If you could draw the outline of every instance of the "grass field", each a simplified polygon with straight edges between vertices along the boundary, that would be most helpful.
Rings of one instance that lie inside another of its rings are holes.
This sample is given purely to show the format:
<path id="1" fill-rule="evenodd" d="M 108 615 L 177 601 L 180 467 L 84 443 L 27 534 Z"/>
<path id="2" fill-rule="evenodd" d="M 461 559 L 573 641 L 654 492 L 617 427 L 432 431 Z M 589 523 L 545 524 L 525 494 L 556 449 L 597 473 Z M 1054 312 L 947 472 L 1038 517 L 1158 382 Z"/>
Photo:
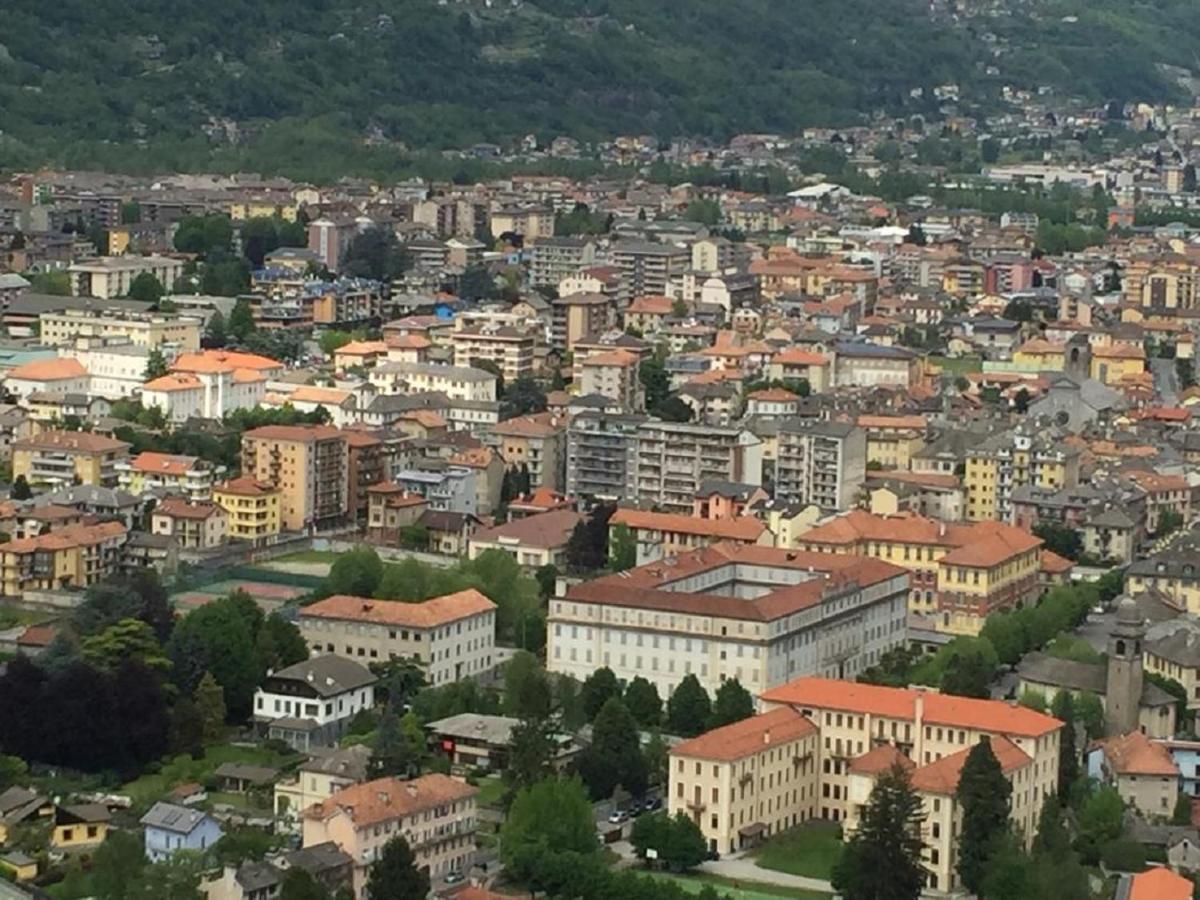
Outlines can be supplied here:
<path id="1" fill-rule="evenodd" d="M 744 880 L 734 880 L 706 874 L 678 875 L 659 872 L 647 872 L 644 876 L 656 880 L 674 882 L 690 893 L 698 893 L 704 886 L 710 886 L 720 894 L 725 895 L 735 900 L 773 900 L 778 897 L 788 897 L 797 900 L 830 900 L 831 894 L 757 882 L 748 882 Z"/>
<path id="2" fill-rule="evenodd" d="M 973 356 L 953 358 L 939 356 L 929 356 L 929 362 L 940 367 L 944 372 L 955 376 L 982 371 L 982 358 Z"/>
<path id="3" fill-rule="evenodd" d="M 796 875 L 829 880 L 834 866 L 844 850 L 839 827 L 828 823 L 817 823 L 796 828 L 771 837 L 754 852 L 755 862 L 760 867 Z"/>
<path id="4" fill-rule="evenodd" d="M 201 782 L 223 764 L 230 762 L 283 768 L 299 759 L 296 755 L 285 756 L 264 748 L 227 745 L 216 745 L 208 748 L 203 759 L 195 760 L 185 754 L 165 761 L 158 772 L 145 774 L 121 787 L 117 792 L 130 796 L 135 807 L 148 806 L 158 799 L 163 799 L 176 786 L 192 782 Z M 242 806 L 247 802 L 242 798 Z"/>
<path id="5" fill-rule="evenodd" d="M 480 780 L 477 786 L 480 792 L 476 799 L 477 805 L 482 806 L 499 807 L 506 788 L 502 778 L 496 777 L 487 777 Z"/>

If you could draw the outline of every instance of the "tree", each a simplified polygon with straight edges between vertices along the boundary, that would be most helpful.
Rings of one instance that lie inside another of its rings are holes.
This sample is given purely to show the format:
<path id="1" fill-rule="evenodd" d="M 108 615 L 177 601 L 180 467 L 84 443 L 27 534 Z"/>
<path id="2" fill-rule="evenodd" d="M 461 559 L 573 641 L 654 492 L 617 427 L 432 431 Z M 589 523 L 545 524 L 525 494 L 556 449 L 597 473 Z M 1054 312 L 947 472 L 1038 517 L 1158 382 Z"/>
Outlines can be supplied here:
<path id="1" fill-rule="evenodd" d="M 365 892 L 366 900 L 425 900 L 430 891 L 430 879 L 426 867 L 419 867 L 411 848 L 403 836 L 397 835 L 385 844 L 378 858 L 369 869 Z"/>
<path id="2" fill-rule="evenodd" d="M 537 657 L 527 651 L 518 650 L 504 667 L 504 692 L 503 709 L 506 715 L 522 719 L 544 719 L 549 717 L 551 709 L 551 691 L 548 678 Z"/>
<path id="3" fill-rule="evenodd" d="M 605 666 L 595 670 L 583 683 L 580 696 L 583 712 L 588 722 L 593 721 L 601 709 L 609 699 L 615 697 L 620 698 L 622 694 L 618 680 L 610 668 Z"/>
<path id="4" fill-rule="evenodd" d="M 538 854 L 576 854 L 582 856 L 596 854 L 598 849 L 593 808 L 581 781 L 577 779 L 548 779 L 521 790 L 516 794 L 500 833 L 500 856 L 510 874 L 518 880 L 529 880 Z"/>
<path id="5" fill-rule="evenodd" d="M 1088 738 L 1094 740 L 1103 735 L 1105 725 L 1104 708 L 1098 696 L 1089 692 L 1082 692 L 1075 696 L 1073 704 L 1075 720 L 1083 724 Z"/>
<path id="6" fill-rule="evenodd" d="M 148 271 L 139 273 L 131 282 L 127 295 L 129 299 L 157 305 L 165 293 L 164 287 L 157 277 Z"/>
<path id="7" fill-rule="evenodd" d="M 383 574 L 383 564 L 375 550 L 369 547 L 358 547 L 340 555 L 333 563 L 326 581 L 326 587 L 330 594 L 344 594 L 363 597 L 373 597 L 379 585 Z"/>
<path id="8" fill-rule="evenodd" d="M 227 326 L 228 334 L 240 341 L 245 341 L 256 329 L 252 309 L 248 300 L 239 297 L 235 303 L 229 317 Z"/>
<path id="9" fill-rule="evenodd" d="M 1159 537 L 1167 535 L 1177 530 L 1183 526 L 1184 522 L 1183 515 L 1175 510 L 1171 509 L 1165 509 L 1160 512 L 1158 519 L 1157 527 L 1154 532 L 1155 537 Z"/>
<path id="10" fill-rule="evenodd" d="M 491 272 L 485 265 L 476 264 L 466 268 L 459 279 L 458 295 L 465 300 L 475 301 L 493 299 L 498 295 L 494 277 Z"/>
<path id="11" fill-rule="evenodd" d="M 347 276 L 365 278 L 388 283 L 403 274 L 408 265 L 407 254 L 391 229 L 380 226 L 371 226 L 356 235 L 341 258 L 339 263 L 340 273 Z"/>
<path id="12" fill-rule="evenodd" d="M 987 640 L 995 649 L 999 662 L 1008 665 L 1016 665 L 1028 650 L 1027 635 L 1021 620 L 1017 615 L 1005 610 L 988 616 L 980 633 L 980 637 Z"/>
<path id="13" fill-rule="evenodd" d="M 677 396 L 672 395 L 664 398 L 654 405 L 648 407 L 650 414 L 666 422 L 678 422 L 683 423 L 692 421 L 694 411 L 690 405 Z"/>
<path id="14" fill-rule="evenodd" d="M 123 663 L 131 660 L 136 661 L 148 669 L 166 673 L 171 664 L 150 626 L 140 619 L 122 619 L 99 633 L 85 637 L 81 644 L 81 654 L 84 660 L 100 669 L 112 672 Z"/>
<path id="15" fill-rule="evenodd" d="M 534 578 L 538 583 L 540 596 L 544 599 L 554 596 L 556 589 L 559 572 L 556 566 L 552 564 L 547 564 L 538 568 L 534 574 Z"/>
<path id="16" fill-rule="evenodd" d="M 609 542 L 609 568 L 613 571 L 619 572 L 632 568 L 636 565 L 637 548 L 635 537 L 627 525 L 622 523 L 614 526 L 610 529 Z"/>
<path id="17" fill-rule="evenodd" d="M 997 838 L 992 847 L 982 876 L 980 896 L 989 900 L 1024 900 L 1035 895 L 1032 886 L 1033 873 L 1030 861 L 1010 831 L 1006 831 Z"/>
<path id="18" fill-rule="evenodd" d="M 1082 536 L 1079 531 L 1069 526 L 1047 521 L 1039 523 L 1032 528 L 1034 535 L 1042 539 L 1047 549 L 1070 560 L 1078 560 L 1083 551 L 1083 543 Z"/>
<path id="19" fill-rule="evenodd" d="M 705 860 L 708 844 L 696 823 L 683 812 L 672 818 L 665 811 L 639 817 L 632 826 L 630 840 L 638 856 L 645 859 L 647 850 L 655 850 L 658 859 L 672 871 L 683 872 L 695 867 Z"/>
<path id="20" fill-rule="evenodd" d="M 419 718 L 411 711 L 399 716 L 400 705 L 390 702 L 381 717 L 377 737 L 370 763 L 372 777 L 394 776 L 407 779 L 420 771 L 420 763 L 425 752 L 426 736 Z"/>
<path id="21" fill-rule="evenodd" d="M 694 674 L 688 674 L 679 684 L 668 700 L 667 709 L 667 728 L 673 734 L 684 737 L 696 736 L 704 731 L 711 717 L 711 702 L 709 696 Z"/>
<path id="22" fill-rule="evenodd" d="M 630 713 L 641 728 L 653 728 L 659 725 L 662 715 L 662 704 L 656 686 L 641 676 L 637 676 L 626 687 L 624 695 L 624 702 Z"/>
<path id="23" fill-rule="evenodd" d="M 232 721 L 243 721 L 250 713 L 253 693 L 262 674 L 255 648 L 255 637 L 252 625 L 233 597 L 226 597 L 205 605 L 186 616 L 176 628 L 168 644 L 168 654 L 173 662 L 176 681 L 184 691 L 195 690 L 206 671 L 210 673 L 223 690 L 228 719 Z"/>
<path id="24" fill-rule="evenodd" d="M 1002 768 L 991 747 L 990 737 L 983 737 L 970 751 L 962 769 L 956 793 L 956 798 L 962 810 L 963 822 L 959 845 L 959 859 L 957 869 L 964 885 L 972 892 L 979 893 L 982 887 L 988 861 L 997 840 L 1007 832 L 1010 809 L 1011 784 L 1004 776 Z"/>
<path id="25" fill-rule="evenodd" d="M 639 732 L 636 722 L 622 701 L 614 696 L 607 701 L 593 722 L 591 744 L 576 758 L 576 768 L 594 799 L 610 798 L 619 785 L 635 796 L 645 792 L 648 781 L 646 762 L 641 752 Z"/>
<path id="26" fill-rule="evenodd" d="M 225 318 L 219 310 L 214 310 L 207 322 L 205 332 L 205 341 L 208 346 L 219 348 L 224 347 L 228 339 L 228 335 Z"/>
<path id="27" fill-rule="evenodd" d="M 1027 414 L 1030 402 L 1030 394 L 1027 388 L 1021 387 L 1014 397 L 1013 407 L 1015 412 L 1021 415 Z"/>
<path id="28" fill-rule="evenodd" d="M 264 618 L 258 628 L 255 641 L 256 653 L 260 667 L 263 671 L 280 669 L 308 659 L 310 655 L 309 648 L 297 626 L 274 612 Z"/>
<path id="29" fill-rule="evenodd" d="M 1175 806 L 1172 813 L 1172 824 L 1180 826 L 1190 826 L 1192 821 L 1192 799 L 1188 794 L 1181 792 L 1178 796 Z"/>
<path id="30" fill-rule="evenodd" d="M 91 866 L 91 882 L 94 893 L 98 900 L 125 900 L 132 896 L 134 888 L 141 880 L 143 869 L 147 864 L 143 841 L 132 831 L 113 829 L 93 854 Z"/>
<path id="31" fill-rule="evenodd" d="M 197 686 L 194 694 L 195 712 L 202 725 L 202 738 L 205 743 L 216 743 L 223 738 L 226 715 L 226 708 L 223 689 L 217 682 L 211 672 L 206 671 Z"/>
<path id="32" fill-rule="evenodd" d="M 538 783 L 553 774 L 552 764 L 557 746 L 553 722 L 550 718 L 530 717 L 519 721 L 513 728 L 510 735 L 504 779 L 511 793 Z"/>
<path id="33" fill-rule="evenodd" d="M 754 702 L 752 696 L 740 683 L 737 678 L 725 680 L 717 689 L 712 708 L 712 716 L 708 728 L 715 728 L 747 718 L 754 715 Z"/>
<path id="34" fill-rule="evenodd" d="M 522 377 L 515 380 L 504 389 L 501 404 L 500 416 L 503 420 L 545 411 L 547 407 L 546 394 L 532 378 Z"/>
<path id="35" fill-rule="evenodd" d="M 1095 864 L 1099 859 L 1103 847 L 1120 837 L 1123 828 L 1124 804 L 1119 793 L 1110 785 L 1097 786 L 1086 798 L 1079 809 L 1077 826 L 1078 836 L 1076 845 L 1086 864 Z"/>
<path id="36" fill-rule="evenodd" d="M 13 482 L 10 494 L 11 498 L 15 500 L 26 500 L 32 498 L 33 494 L 25 476 L 22 474 L 17 476 Z"/>
<path id="37" fill-rule="evenodd" d="M 989 685 L 994 673 L 994 664 L 990 664 L 985 655 L 981 653 L 953 655 L 947 664 L 940 682 L 940 689 L 945 693 L 961 696 L 987 699 L 990 695 Z"/>
<path id="38" fill-rule="evenodd" d="M 8 755 L 0 755 L 0 791 L 6 790 L 25 777 L 28 772 L 28 765 L 20 757 Z"/>
<path id="39" fill-rule="evenodd" d="M 66 271 L 48 271 L 34 274 L 30 279 L 30 291 L 53 296 L 71 296 L 71 279 Z"/>
<path id="40" fill-rule="evenodd" d="M 147 381 L 149 381 L 163 376 L 169 373 L 169 367 L 161 350 L 157 347 L 150 349 L 147 358 L 147 362 L 143 377 Z"/>
<path id="41" fill-rule="evenodd" d="M 304 869 L 294 866 L 287 869 L 282 880 L 278 900 L 330 900 L 330 893 L 315 878 Z"/>
<path id="42" fill-rule="evenodd" d="M 205 724 L 197 705 L 190 697 L 185 695 L 176 699 L 171 715 L 169 738 L 169 745 L 173 753 L 185 753 L 196 759 L 203 757 Z"/>
<path id="43" fill-rule="evenodd" d="M 859 820 L 859 825 L 833 870 L 832 884 L 846 900 L 916 900 L 928 879 L 921 859 L 924 845 L 921 835 L 924 814 L 921 798 L 912 790 L 907 771 L 898 765 L 879 777 Z"/>
<path id="44" fill-rule="evenodd" d="M 1060 732 L 1060 748 L 1058 764 L 1058 795 L 1066 798 L 1079 775 L 1079 761 L 1076 749 L 1073 699 L 1068 691 L 1060 691 L 1055 695 L 1051 711 L 1054 716 L 1062 721 L 1064 725 Z"/>

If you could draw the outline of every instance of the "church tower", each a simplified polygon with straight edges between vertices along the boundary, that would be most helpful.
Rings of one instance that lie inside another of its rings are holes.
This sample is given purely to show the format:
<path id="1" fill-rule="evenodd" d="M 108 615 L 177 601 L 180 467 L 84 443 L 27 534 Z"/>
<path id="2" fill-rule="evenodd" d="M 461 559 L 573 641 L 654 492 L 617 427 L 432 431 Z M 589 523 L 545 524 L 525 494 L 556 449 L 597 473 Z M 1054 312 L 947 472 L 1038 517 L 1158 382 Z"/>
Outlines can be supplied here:
<path id="1" fill-rule="evenodd" d="M 1116 623 L 1109 637 L 1105 705 L 1106 731 L 1108 735 L 1126 734 L 1138 729 L 1140 706 L 1143 688 L 1142 644 L 1145 631 L 1136 603 L 1130 597 L 1123 597 L 1118 606 Z"/>

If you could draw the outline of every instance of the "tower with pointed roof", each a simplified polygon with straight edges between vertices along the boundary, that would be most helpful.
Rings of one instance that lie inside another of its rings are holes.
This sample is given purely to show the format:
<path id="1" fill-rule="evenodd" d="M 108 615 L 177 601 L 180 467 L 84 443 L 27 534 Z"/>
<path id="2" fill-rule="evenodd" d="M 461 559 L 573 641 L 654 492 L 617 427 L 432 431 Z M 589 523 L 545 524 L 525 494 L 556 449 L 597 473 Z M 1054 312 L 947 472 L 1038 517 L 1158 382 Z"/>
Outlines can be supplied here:
<path id="1" fill-rule="evenodd" d="M 1119 602 L 1116 621 L 1109 638 L 1105 700 L 1106 733 L 1110 735 L 1126 734 L 1139 728 L 1139 712 L 1143 689 L 1142 646 L 1146 630 L 1134 599 L 1127 596 Z"/>

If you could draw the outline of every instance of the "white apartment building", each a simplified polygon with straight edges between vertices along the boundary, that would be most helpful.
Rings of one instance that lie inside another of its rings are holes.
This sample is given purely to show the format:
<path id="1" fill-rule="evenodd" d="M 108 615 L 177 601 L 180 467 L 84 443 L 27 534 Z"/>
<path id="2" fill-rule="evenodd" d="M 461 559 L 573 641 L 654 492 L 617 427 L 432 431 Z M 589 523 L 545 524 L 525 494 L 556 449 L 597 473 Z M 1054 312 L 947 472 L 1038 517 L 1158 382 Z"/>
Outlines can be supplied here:
<path id="1" fill-rule="evenodd" d="M 375 366 L 369 373 L 369 381 L 381 395 L 407 395 L 431 392 L 445 393 L 452 400 L 492 402 L 496 400 L 496 376 L 484 370 L 458 365 L 451 366 L 410 362 L 386 362 Z"/>
<path id="2" fill-rule="evenodd" d="M 607 666 L 626 683 L 639 675 L 655 684 L 661 694 L 670 694 L 681 679 L 692 673 L 711 694 L 727 679 L 736 678 L 753 694 L 805 674 L 850 678 L 876 662 L 890 648 L 904 644 L 909 575 L 904 569 L 879 561 L 740 544 L 722 543 L 570 587 L 565 596 L 550 600 L 547 646 L 547 669 L 584 679 L 600 666 Z"/>
<path id="3" fill-rule="evenodd" d="M 739 428 L 651 420 L 642 423 L 637 429 L 636 472 L 637 501 L 651 504 L 664 511 L 687 513 L 692 510 L 694 496 L 702 483 L 708 481 L 730 481 L 758 486 L 762 484 L 762 441 L 750 432 Z"/>
<path id="4" fill-rule="evenodd" d="M 507 385 L 520 378 L 532 375 L 534 370 L 534 352 L 539 340 L 537 332 L 489 322 L 475 326 L 459 327 L 448 336 L 453 352 L 455 366 L 466 367 L 473 365 L 477 361 L 488 361 L 499 367 Z"/>
<path id="5" fill-rule="evenodd" d="M 143 385 L 149 354 L 148 347 L 129 343 L 108 343 L 101 341 L 80 340 L 73 346 L 59 348 L 59 357 L 74 359 L 82 365 L 89 375 L 88 394 L 108 399 L 128 398 L 139 392 Z"/>
<path id="6" fill-rule="evenodd" d="M 245 369 L 204 372 L 172 372 L 144 384 L 141 396 L 144 407 L 158 407 L 170 423 L 182 423 L 193 417 L 219 419 L 236 409 L 252 409 L 258 407 L 265 399 L 267 378 L 257 372 Z"/>
<path id="7" fill-rule="evenodd" d="M 169 349 L 174 353 L 199 351 L 203 320 L 200 316 L 188 316 L 154 312 L 137 312 L 125 310 L 97 310 L 65 309 L 60 311 L 41 313 L 39 317 L 40 341 L 52 345 L 69 345 L 82 338 L 132 344 L 140 347 Z"/>
<path id="8" fill-rule="evenodd" d="M 112 257 L 102 256 L 74 263 L 68 267 L 67 272 L 71 279 L 72 296 L 86 296 L 108 299 L 126 296 L 134 279 L 145 271 L 152 274 L 166 290 L 170 291 L 176 280 L 183 275 L 184 264 L 182 260 L 159 256 L 132 256 Z"/>
<path id="9" fill-rule="evenodd" d="M 866 432 L 861 428 L 845 423 L 808 421 L 793 419 L 781 423 L 778 434 L 775 479 L 776 497 L 806 505 L 813 504 L 826 511 L 845 511 L 856 504 L 866 476 Z"/>
<path id="10" fill-rule="evenodd" d="M 332 596 L 302 608 L 298 622 L 301 633 L 315 653 L 333 653 L 359 661 L 363 664 L 395 658 L 411 658 L 423 663 L 429 684 L 440 685 L 470 677 L 479 678 L 488 675 L 495 666 L 495 604 L 475 589 L 466 590 L 416 603 L 380 600 L 343 595 Z"/>
<path id="11" fill-rule="evenodd" d="M 614 350 L 609 352 L 592 354 L 578 364 L 581 373 L 580 392 L 583 396 L 598 394 L 614 401 L 625 412 L 638 412 L 643 405 L 643 395 L 639 378 L 639 360 L 635 354 L 622 350 Z"/>

